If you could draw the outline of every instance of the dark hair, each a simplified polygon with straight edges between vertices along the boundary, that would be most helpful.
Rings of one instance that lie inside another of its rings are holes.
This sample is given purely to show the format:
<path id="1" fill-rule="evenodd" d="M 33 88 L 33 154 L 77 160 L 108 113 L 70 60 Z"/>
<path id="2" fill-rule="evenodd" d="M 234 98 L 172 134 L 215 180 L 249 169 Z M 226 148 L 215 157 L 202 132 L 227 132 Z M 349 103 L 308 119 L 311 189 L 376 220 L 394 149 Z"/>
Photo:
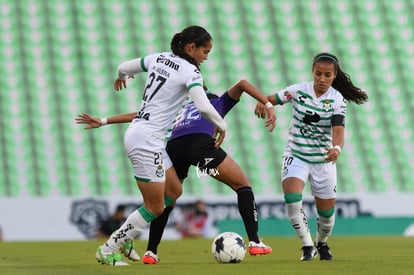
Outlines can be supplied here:
<path id="1" fill-rule="evenodd" d="M 126 207 L 125 205 L 121 204 L 119 204 L 116 209 L 116 213 L 117 212 L 125 211 Z"/>
<path id="2" fill-rule="evenodd" d="M 196 61 L 192 57 L 185 53 L 184 49 L 185 45 L 191 43 L 195 43 L 196 47 L 206 46 L 207 43 L 212 40 L 211 36 L 207 31 L 207 30 L 202 27 L 198 26 L 189 26 L 184 29 L 180 32 L 175 34 L 172 39 L 170 45 L 171 49 L 174 54 L 183 58 L 198 68 Z"/>
<path id="3" fill-rule="evenodd" d="M 362 104 L 368 100 L 368 96 L 365 91 L 360 88 L 356 87 L 351 80 L 349 75 L 342 70 L 339 64 L 338 60 L 336 56 L 329 53 L 323 52 L 318 54 L 314 58 L 312 68 L 314 67 L 317 62 L 321 61 L 328 62 L 333 64 L 336 72 L 336 77 L 332 83 L 332 87 L 339 91 L 346 100 L 354 102 L 357 104 Z"/>

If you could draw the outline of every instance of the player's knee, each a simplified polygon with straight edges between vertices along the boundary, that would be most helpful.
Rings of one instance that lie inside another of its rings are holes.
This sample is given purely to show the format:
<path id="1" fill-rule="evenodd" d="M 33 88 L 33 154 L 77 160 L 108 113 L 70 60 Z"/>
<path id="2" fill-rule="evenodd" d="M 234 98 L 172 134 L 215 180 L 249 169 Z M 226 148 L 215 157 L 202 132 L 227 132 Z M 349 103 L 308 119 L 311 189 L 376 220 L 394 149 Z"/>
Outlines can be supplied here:
<path id="1" fill-rule="evenodd" d="M 165 195 L 165 200 L 169 200 L 169 199 L 174 201 L 178 199 L 182 194 L 182 189 L 177 189 L 173 190 L 166 190 Z M 168 201 L 165 201 L 167 207 L 168 205 L 167 206 Z"/>
<path id="2" fill-rule="evenodd" d="M 174 191 L 172 198 L 174 198 L 176 200 L 182 195 L 183 191 L 182 187 L 181 186 L 180 184 L 180 188 L 176 188 Z"/>
<path id="3" fill-rule="evenodd" d="M 251 187 L 249 182 L 247 181 L 239 181 L 235 182 L 231 182 L 230 184 L 227 184 L 234 190 L 239 190 L 246 187 Z"/>
<path id="4" fill-rule="evenodd" d="M 174 207 L 176 203 L 176 200 L 177 198 L 169 196 L 167 193 L 164 198 L 164 203 L 165 207 Z"/>
<path id="5" fill-rule="evenodd" d="M 145 208 L 151 213 L 155 216 L 157 217 L 157 216 L 161 215 L 164 210 L 164 201 L 159 201 L 161 202 L 151 202 L 150 204 L 146 204 Z"/>
<path id="6" fill-rule="evenodd" d="M 159 216 L 163 213 L 164 209 L 164 205 L 160 206 L 158 206 L 151 211 L 154 215 L 158 217 Z"/>

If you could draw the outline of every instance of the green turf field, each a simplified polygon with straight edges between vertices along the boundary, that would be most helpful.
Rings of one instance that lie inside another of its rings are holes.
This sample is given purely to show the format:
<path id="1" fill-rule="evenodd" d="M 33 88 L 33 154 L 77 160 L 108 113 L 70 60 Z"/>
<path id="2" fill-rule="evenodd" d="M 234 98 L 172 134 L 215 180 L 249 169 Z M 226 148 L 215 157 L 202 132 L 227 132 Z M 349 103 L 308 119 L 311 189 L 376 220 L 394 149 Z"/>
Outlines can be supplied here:
<path id="1" fill-rule="evenodd" d="M 211 240 L 194 240 L 164 241 L 159 249 L 160 265 L 145 265 L 141 263 L 133 263 L 129 266 L 117 267 L 98 264 L 94 258 L 94 251 L 101 242 L 93 241 L 69 242 L 6 242 L 0 243 L 0 274 L 145 274 L 167 274 L 171 275 L 196 274 L 212 274 L 216 275 L 225 274 L 249 275 L 260 274 L 391 274 L 414 274 L 414 238 L 410 237 L 338 237 L 332 236 L 329 243 L 335 258 L 330 262 L 315 260 L 311 262 L 300 262 L 299 258 L 301 253 L 298 239 L 289 237 L 283 238 L 264 238 L 265 243 L 274 247 L 271 255 L 255 257 L 247 255 L 243 262 L 238 264 L 217 264 L 211 254 Z M 146 246 L 146 242 L 137 241 L 137 251 L 142 255 Z"/>

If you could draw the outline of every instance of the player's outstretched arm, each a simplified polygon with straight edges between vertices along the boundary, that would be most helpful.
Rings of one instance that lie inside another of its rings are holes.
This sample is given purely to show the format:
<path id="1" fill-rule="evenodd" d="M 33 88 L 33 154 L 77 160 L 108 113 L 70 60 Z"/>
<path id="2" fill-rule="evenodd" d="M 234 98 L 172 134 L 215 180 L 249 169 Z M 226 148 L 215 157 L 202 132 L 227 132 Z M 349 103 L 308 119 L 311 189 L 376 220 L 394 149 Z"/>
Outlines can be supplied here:
<path id="1" fill-rule="evenodd" d="M 141 58 L 138 58 L 127 61 L 126 61 L 120 64 L 118 68 L 118 76 L 114 83 L 114 88 L 117 92 L 127 87 L 126 82 L 127 78 L 134 78 L 134 75 L 140 72 L 144 72 L 144 67 L 143 69 L 141 63 Z"/>
<path id="2" fill-rule="evenodd" d="M 98 128 L 107 124 L 111 124 L 126 123 L 133 121 L 131 120 L 138 114 L 135 112 L 132 113 L 124 114 L 114 116 L 107 118 L 98 118 L 86 113 L 81 114 L 77 116 L 75 120 L 77 124 L 87 124 L 87 126 L 83 129 L 89 129 Z"/>
<path id="3" fill-rule="evenodd" d="M 255 108 L 255 112 L 254 110 L 255 115 L 259 118 L 266 118 L 266 116 L 267 112 L 266 107 L 263 103 L 259 102 L 258 102 Z M 277 105 L 277 103 L 276 99 L 274 95 L 270 95 L 268 96 L 267 97 L 268 101 L 274 106 L 275 105 Z"/>
<path id="4" fill-rule="evenodd" d="M 241 79 L 228 90 L 228 95 L 235 100 L 239 100 L 243 92 L 247 93 L 252 97 L 259 101 L 263 105 L 262 114 L 263 114 L 262 118 L 267 118 L 265 123 L 265 127 L 267 127 L 270 132 L 275 128 L 276 121 L 276 117 L 273 106 L 272 102 L 270 102 L 269 98 L 262 94 L 258 89 L 245 79 Z"/>
<path id="5" fill-rule="evenodd" d="M 203 89 L 199 86 L 193 86 L 189 91 L 190 96 L 192 99 L 199 112 L 204 118 L 213 123 L 216 127 L 215 133 L 213 137 L 216 139 L 215 144 L 217 148 L 221 145 L 225 137 L 226 132 L 226 124 L 224 120 L 210 102 L 207 97 Z"/>

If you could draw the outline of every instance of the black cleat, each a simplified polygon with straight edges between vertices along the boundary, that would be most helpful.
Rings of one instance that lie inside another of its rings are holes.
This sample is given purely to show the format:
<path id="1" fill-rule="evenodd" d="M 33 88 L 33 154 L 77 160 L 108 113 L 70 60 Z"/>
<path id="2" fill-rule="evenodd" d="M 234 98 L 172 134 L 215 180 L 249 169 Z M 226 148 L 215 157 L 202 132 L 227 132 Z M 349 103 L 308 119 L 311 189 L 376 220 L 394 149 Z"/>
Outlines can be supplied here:
<path id="1" fill-rule="evenodd" d="M 317 249 L 319 254 L 320 260 L 332 260 L 333 258 L 332 254 L 329 247 L 327 243 L 318 243 L 316 246 Z"/>
<path id="2" fill-rule="evenodd" d="M 317 249 L 313 246 L 304 246 L 301 248 L 303 252 L 301 257 L 300 260 L 303 261 L 310 261 L 315 257 L 318 255 Z"/>

